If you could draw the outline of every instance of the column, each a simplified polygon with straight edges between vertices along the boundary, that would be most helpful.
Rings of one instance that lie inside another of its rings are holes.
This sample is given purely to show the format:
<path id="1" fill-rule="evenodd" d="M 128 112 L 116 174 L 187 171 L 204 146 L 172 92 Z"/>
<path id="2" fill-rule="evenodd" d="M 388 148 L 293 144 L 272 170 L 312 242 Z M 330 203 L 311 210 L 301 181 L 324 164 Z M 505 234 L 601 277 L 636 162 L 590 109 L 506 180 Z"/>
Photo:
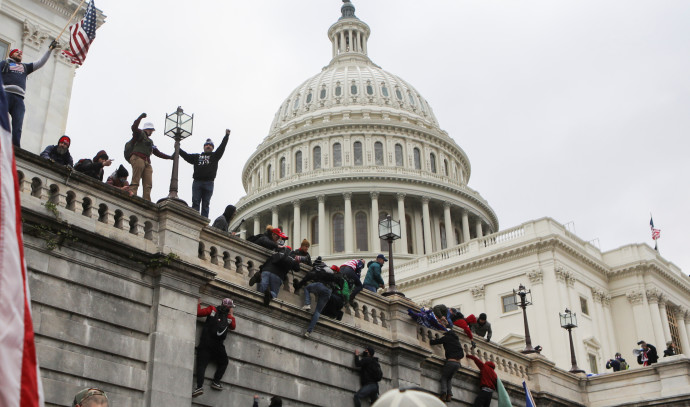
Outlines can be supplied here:
<path id="1" fill-rule="evenodd" d="M 428 255 L 432 253 L 432 240 L 430 224 L 429 205 L 430 197 L 422 197 L 422 206 L 423 226 L 424 242 L 424 246 L 425 254 Z"/>
<path id="2" fill-rule="evenodd" d="M 353 41 L 352 30 L 348 30 L 349 44 L 349 51 L 354 51 L 354 46 Z"/>
<path id="3" fill-rule="evenodd" d="M 450 208 L 452 203 L 446 201 L 443 205 L 444 207 L 444 219 L 446 235 L 447 247 L 451 247 L 456 246 L 454 229 L 452 224 Z"/>
<path id="4" fill-rule="evenodd" d="M 678 307 L 676 311 L 676 320 L 678 325 L 678 329 L 680 337 L 682 352 L 685 355 L 690 355 L 690 343 L 688 337 L 688 333 L 685 328 L 686 322 L 686 317 L 685 317 L 687 309 L 682 307 Z"/>
<path id="5" fill-rule="evenodd" d="M 378 232 L 378 221 L 379 213 L 378 204 L 378 200 L 379 192 L 371 192 L 370 195 L 372 204 L 371 205 L 371 227 L 372 231 L 371 236 L 372 248 L 371 250 L 375 253 L 379 253 L 381 250 L 380 240 Z"/>
<path id="6" fill-rule="evenodd" d="M 293 208 L 293 238 L 292 236 L 293 248 L 296 250 L 300 245 L 303 238 L 301 234 L 301 211 L 300 204 L 301 206 L 300 200 L 292 200 Z"/>
<path id="7" fill-rule="evenodd" d="M 325 195 L 317 195 L 318 207 L 318 245 L 319 243 L 318 255 L 322 256 L 326 256 L 330 247 L 330 237 L 326 235 L 326 226 L 327 222 L 325 212 Z"/>
<path id="8" fill-rule="evenodd" d="M 659 303 L 659 311 L 663 328 L 663 331 L 665 340 L 659 344 L 658 349 L 664 348 L 665 342 L 673 340 L 672 339 L 670 331 L 670 326 L 668 322 L 667 309 L 666 305 L 666 301 L 664 298 L 660 298 Z"/>
<path id="9" fill-rule="evenodd" d="M 356 34 L 356 47 L 353 48 L 355 48 L 354 51 L 359 52 L 361 52 L 360 42 L 361 40 L 361 35 L 360 31 L 357 31 Z"/>
<path id="10" fill-rule="evenodd" d="M 344 218 L 345 244 L 345 253 L 353 253 L 353 224 L 351 202 L 352 193 L 348 192 L 343 193 L 345 212 Z"/>
<path id="11" fill-rule="evenodd" d="M 479 238 L 483 237 L 483 235 L 482 224 L 481 219 L 477 219 L 475 226 L 476 230 L 476 234 L 477 238 Z"/>
<path id="12" fill-rule="evenodd" d="M 602 308 L 603 310 L 607 328 L 607 336 L 611 352 L 616 352 L 620 350 L 617 348 L 617 344 L 615 338 L 614 340 L 615 335 L 614 330 L 613 320 L 611 312 L 610 303 L 611 297 L 607 292 L 603 292 L 602 299 Z"/>
<path id="13" fill-rule="evenodd" d="M 643 320 L 643 315 L 649 312 L 644 309 L 643 299 L 643 295 L 642 291 L 632 290 L 626 293 L 627 298 L 632 307 L 633 315 L 633 320 L 636 336 L 635 342 L 646 339 L 643 339 L 650 334 L 649 333 L 648 325 L 647 321 Z M 665 305 L 664 310 L 665 312 Z"/>
<path id="14" fill-rule="evenodd" d="M 686 330 L 686 334 L 688 339 L 688 342 L 690 342 L 690 312 L 686 312 L 686 315 L 684 320 L 685 322 L 685 326 L 680 328 Z M 690 346 L 686 351 L 684 348 L 684 354 L 686 355 L 690 355 Z"/>
<path id="15" fill-rule="evenodd" d="M 602 352 L 605 358 L 610 358 L 616 351 L 610 348 L 608 338 L 612 334 L 612 330 L 609 334 L 609 328 L 606 324 L 605 314 L 602 302 L 604 295 L 602 291 L 592 288 L 593 307 L 596 314 L 592 316 L 596 319 L 596 326 L 599 333 L 595 336 L 600 342 L 602 346 Z"/>
<path id="16" fill-rule="evenodd" d="M 463 243 L 465 243 L 469 242 L 470 238 L 469 223 L 469 218 L 467 210 L 463 210 L 462 213 L 462 229 Z"/>
<path id="17" fill-rule="evenodd" d="M 649 340 L 653 340 L 660 345 L 666 343 L 664 336 L 662 322 L 661 311 L 659 303 L 662 298 L 662 294 L 656 289 L 651 289 L 646 291 L 647 299 L 649 306 L 649 311 L 651 315 L 653 330 L 654 337 Z"/>
<path id="18" fill-rule="evenodd" d="M 340 44 L 339 48 L 341 53 L 345 52 L 345 38 L 344 31 L 341 31 L 340 34 Z"/>
<path id="19" fill-rule="evenodd" d="M 278 207 L 279 206 L 274 206 L 271 208 L 272 214 L 272 221 L 271 225 L 275 228 L 279 227 Z"/>
<path id="20" fill-rule="evenodd" d="M 254 225 L 253 234 L 257 234 L 262 233 L 262 231 L 260 221 L 260 216 L 258 213 L 254 218 L 253 227 Z"/>
<path id="21" fill-rule="evenodd" d="M 332 42 L 332 47 L 333 57 L 334 57 L 338 54 L 337 51 L 337 36 L 335 35 L 331 38 Z"/>
<path id="22" fill-rule="evenodd" d="M 405 212 L 405 205 L 404 201 L 406 194 L 402 193 L 398 193 L 397 195 L 399 222 L 400 220 L 401 236 L 398 246 L 398 252 L 402 254 L 408 254 L 408 243 L 407 228 Z"/>

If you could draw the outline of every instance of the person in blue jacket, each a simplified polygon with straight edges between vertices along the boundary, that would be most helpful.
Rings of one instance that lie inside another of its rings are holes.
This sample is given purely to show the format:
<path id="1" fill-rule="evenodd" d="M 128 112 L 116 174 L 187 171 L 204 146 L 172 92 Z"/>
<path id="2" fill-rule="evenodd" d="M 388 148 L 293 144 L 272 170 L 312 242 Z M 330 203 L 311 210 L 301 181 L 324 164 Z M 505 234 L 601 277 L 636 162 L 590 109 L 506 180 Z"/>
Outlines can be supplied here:
<path id="1" fill-rule="evenodd" d="M 370 261 L 367 265 L 368 269 L 363 285 L 364 288 L 373 292 L 377 292 L 378 288 L 384 288 L 385 284 L 383 279 L 381 275 L 381 269 L 387 259 L 383 254 L 379 254 L 375 261 Z"/>

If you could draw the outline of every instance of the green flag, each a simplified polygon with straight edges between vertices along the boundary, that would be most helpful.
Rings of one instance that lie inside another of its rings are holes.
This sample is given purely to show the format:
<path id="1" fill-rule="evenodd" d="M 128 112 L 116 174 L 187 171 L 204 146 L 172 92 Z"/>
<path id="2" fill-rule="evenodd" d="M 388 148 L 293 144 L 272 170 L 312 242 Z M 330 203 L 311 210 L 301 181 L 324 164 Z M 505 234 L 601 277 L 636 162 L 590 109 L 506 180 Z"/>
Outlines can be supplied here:
<path id="1" fill-rule="evenodd" d="M 511 401 L 509 396 L 501 380 L 497 379 L 498 402 L 498 407 L 512 407 Z"/>

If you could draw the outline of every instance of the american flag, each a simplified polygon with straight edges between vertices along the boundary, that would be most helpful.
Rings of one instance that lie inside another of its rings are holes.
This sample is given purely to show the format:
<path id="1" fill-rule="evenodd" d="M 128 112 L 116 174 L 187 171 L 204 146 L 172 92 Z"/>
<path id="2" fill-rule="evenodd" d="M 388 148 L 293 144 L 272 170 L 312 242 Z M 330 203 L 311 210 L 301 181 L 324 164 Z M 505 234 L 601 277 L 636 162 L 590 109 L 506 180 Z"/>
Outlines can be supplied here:
<path id="1" fill-rule="evenodd" d="M 96 9 L 93 0 L 91 0 L 87 8 L 84 18 L 79 22 L 69 28 L 70 34 L 70 50 L 63 51 L 63 54 L 69 58 L 73 64 L 82 65 L 85 59 L 91 44 L 96 36 L 96 20 L 97 22 Z"/>
<path id="2" fill-rule="evenodd" d="M 0 336 L 0 407 L 40 407 L 44 405 L 41 381 L 38 367 L 31 312 L 31 306 L 26 268 L 24 257 L 21 224 L 21 210 L 17 175 L 9 123 L 8 106 L 0 78 L 0 266 L 0 325 L 2 332 Z"/>
<path id="3" fill-rule="evenodd" d="M 655 240 L 659 239 L 660 237 L 660 229 L 657 229 L 654 227 L 653 218 L 650 217 L 650 226 L 652 233 L 652 239 Z"/>

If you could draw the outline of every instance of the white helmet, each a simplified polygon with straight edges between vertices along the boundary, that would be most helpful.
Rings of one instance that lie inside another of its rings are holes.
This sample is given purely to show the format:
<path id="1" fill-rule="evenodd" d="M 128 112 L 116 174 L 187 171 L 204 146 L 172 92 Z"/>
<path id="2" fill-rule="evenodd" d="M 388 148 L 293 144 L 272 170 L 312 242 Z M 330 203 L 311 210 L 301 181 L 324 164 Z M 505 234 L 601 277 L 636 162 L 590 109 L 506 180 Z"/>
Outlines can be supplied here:
<path id="1" fill-rule="evenodd" d="M 151 122 L 147 122 L 143 124 L 142 130 L 151 129 L 151 130 L 155 130 L 154 124 Z"/>
<path id="2" fill-rule="evenodd" d="M 374 407 L 444 407 L 445 405 L 438 397 L 429 393 L 423 391 L 410 389 L 394 389 L 386 392 L 371 406 Z"/>

